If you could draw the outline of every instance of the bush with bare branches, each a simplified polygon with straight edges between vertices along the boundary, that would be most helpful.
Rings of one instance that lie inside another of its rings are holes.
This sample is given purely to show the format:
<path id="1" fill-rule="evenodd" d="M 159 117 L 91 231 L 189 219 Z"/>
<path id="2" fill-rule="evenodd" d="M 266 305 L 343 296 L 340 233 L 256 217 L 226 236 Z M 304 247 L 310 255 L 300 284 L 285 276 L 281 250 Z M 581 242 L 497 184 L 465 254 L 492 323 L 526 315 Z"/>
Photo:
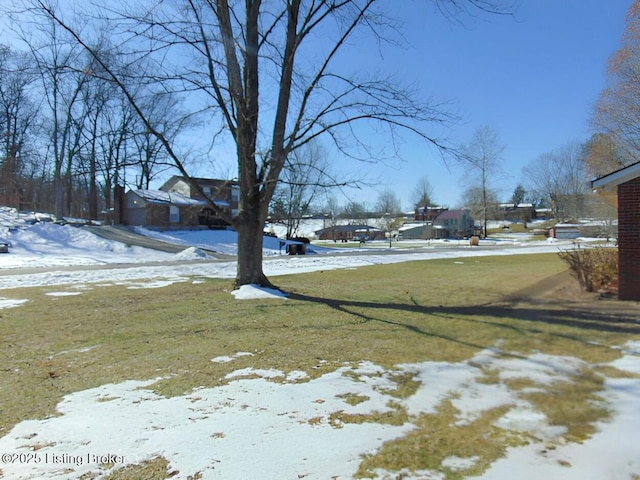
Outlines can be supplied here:
<path id="1" fill-rule="evenodd" d="M 569 265 L 571 275 L 578 280 L 583 290 L 590 292 L 597 291 L 608 288 L 617 277 L 618 271 L 618 248 L 600 247 L 594 248 L 581 248 L 563 251 L 559 253 L 560 258 Z"/>

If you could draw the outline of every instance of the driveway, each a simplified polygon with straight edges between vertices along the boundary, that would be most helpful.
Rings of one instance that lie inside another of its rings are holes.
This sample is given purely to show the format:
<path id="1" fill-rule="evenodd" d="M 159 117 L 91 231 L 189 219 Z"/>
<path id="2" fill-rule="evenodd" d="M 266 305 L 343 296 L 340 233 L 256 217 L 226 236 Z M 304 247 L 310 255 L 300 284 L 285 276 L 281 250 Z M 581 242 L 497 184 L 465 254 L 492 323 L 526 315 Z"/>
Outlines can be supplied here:
<path id="1" fill-rule="evenodd" d="M 93 233 L 101 237 L 106 239 L 123 243 L 132 246 L 136 246 L 153 249 L 169 253 L 178 253 L 188 248 L 184 245 L 179 245 L 166 242 L 138 234 L 125 226 L 91 226 L 83 227 L 88 229 Z M 223 258 L 223 256 L 214 251 L 200 248 L 208 254 L 219 258 Z"/>

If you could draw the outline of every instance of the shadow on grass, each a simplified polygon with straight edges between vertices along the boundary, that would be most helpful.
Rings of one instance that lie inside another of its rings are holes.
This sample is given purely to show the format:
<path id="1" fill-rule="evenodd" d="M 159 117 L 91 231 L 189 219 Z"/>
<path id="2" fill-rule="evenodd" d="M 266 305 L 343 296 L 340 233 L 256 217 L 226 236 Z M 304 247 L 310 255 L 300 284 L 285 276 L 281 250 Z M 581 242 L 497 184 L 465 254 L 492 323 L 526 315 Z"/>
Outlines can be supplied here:
<path id="1" fill-rule="evenodd" d="M 581 331 L 636 335 L 640 334 L 640 312 L 633 312 L 630 308 L 616 312 L 606 311 L 606 304 L 597 310 L 588 304 L 581 308 L 578 304 L 565 304 L 561 302 L 524 301 L 513 304 L 508 301 L 498 304 L 487 304 L 466 306 L 420 305 L 414 299 L 412 304 L 396 303 L 388 303 L 327 298 L 294 293 L 289 299 L 323 305 L 339 312 L 355 316 L 367 322 L 378 322 L 406 329 L 414 333 L 457 342 L 471 347 L 484 348 L 481 346 L 427 330 L 423 327 L 408 323 L 404 323 L 374 312 L 391 311 L 404 312 L 438 318 L 472 322 L 476 325 L 484 325 L 501 329 L 507 329 L 523 335 L 545 333 L 571 340 L 585 342 L 576 335 Z M 552 331 L 544 326 L 564 327 L 577 330 L 575 334 Z"/>

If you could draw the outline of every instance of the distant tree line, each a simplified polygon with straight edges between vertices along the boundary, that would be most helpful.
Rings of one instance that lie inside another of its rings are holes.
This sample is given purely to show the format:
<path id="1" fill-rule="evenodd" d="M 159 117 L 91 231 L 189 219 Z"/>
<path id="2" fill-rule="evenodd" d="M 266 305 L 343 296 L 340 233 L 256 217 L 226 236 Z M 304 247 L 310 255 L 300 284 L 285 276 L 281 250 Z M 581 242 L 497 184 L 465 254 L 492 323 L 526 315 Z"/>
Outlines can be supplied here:
<path id="1" fill-rule="evenodd" d="M 139 188 L 148 188 L 152 179 L 167 168 L 166 155 L 159 141 L 149 130 L 113 83 L 106 80 L 100 68 L 85 51 L 59 40 L 56 24 L 39 24 L 31 33 L 28 51 L 20 51 L 5 45 L 0 46 L 0 204 L 17 208 L 53 212 L 59 217 L 72 216 L 94 219 L 114 206 L 114 190 L 117 185 L 134 185 Z M 144 100 L 155 126 L 173 138 L 192 126 L 179 115 L 180 104 L 172 95 L 150 90 L 145 84 L 131 85 Z M 145 65 L 131 65 L 127 68 L 142 69 Z"/>
<path id="2" fill-rule="evenodd" d="M 497 133 L 487 125 L 478 128 L 469 142 L 462 145 L 457 156 L 458 161 L 465 169 L 462 194 L 460 205 L 471 210 L 474 218 L 481 219 L 485 226 L 488 219 L 497 219 L 503 204 L 530 204 L 534 209 L 549 209 L 550 216 L 559 221 L 571 221 L 586 217 L 607 219 L 615 215 L 615 210 L 591 190 L 590 181 L 599 174 L 607 173 L 622 165 L 619 161 L 613 162 L 615 147 L 610 143 L 611 137 L 598 133 L 586 142 L 570 141 L 563 145 L 534 157 L 522 170 L 521 179 L 509 197 L 508 192 L 499 187 L 507 181 L 503 167 L 505 146 L 501 142 Z"/>

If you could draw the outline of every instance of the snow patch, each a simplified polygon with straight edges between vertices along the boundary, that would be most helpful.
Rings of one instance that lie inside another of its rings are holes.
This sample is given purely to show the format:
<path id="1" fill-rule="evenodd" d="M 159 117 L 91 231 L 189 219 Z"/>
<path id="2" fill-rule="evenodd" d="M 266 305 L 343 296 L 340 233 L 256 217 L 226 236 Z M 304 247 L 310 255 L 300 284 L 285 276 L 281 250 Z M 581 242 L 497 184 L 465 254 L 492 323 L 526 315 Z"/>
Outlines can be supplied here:
<path id="1" fill-rule="evenodd" d="M 455 471 L 464 470 L 471 468 L 475 465 L 480 458 L 476 456 L 472 457 L 468 457 L 464 458 L 456 456 L 451 456 L 444 459 L 442 463 L 442 466 L 450 469 Z"/>
<path id="2" fill-rule="evenodd" d="M 45 478 L 72 479 L 112 473 L 116 469 L 161 455 L 169 460 L 178 480 L 200 475 L 204 478 L 263 478 L 267 480 L 285 478 L 353 478 L 365 454 L 374 454 L 388 441 L 402 437 L 415 428 L 411 421 L 399 426 L 381 424 L 340 422 L 331 414 L 364 415 L 389 411 L 392 403 L 401 404 L 412 416 L 430 412 L 446 399 L 455 402 L 461 422 L 497 404 L 513 405 L 509 412 L 496 422 L 496 427 L 528 434 L 529 444 L 508 449 L 506 456 L 493 463 L 477 480 L 508 480 L 517 476 L 519 480 L 604 478 L 626 480 L 640 472 L 640 446 L 632 440 L 640 429 L 640 380 L 636 378 L 606 379 L 606 397 L 613 414 L 611 419 L 598 425 L 598 432 L 582 443 L 566 443 L 555 437 L 562 432 L 549 426 L 546 417 L 514 392 L 505 391 L 505 385 L 477 382 L 487 370 L 512 372 L 517 364 L 521 376 L 544 381 L 570 375 L 580 366 L 575 361 L 565 366 L 566 357 L 533 355 L 528 358 L 503 357 L 497 349 L 487 349 L 468 361 L 455 364 L 443 362 L 427 362 L 398 366 L 393 372 L 370 362 L 348 364 L 312 380 L 302 370 L 285 373 L 277 369 L 245 368 L 226 375 L 230 383 L 216 387 L 201 387 L 186 396 L 165 398 L 150 389 L 158 379 L 111 384 L 67 395 L 57 407 L 60 416 L 21 422 L 0 440 L 0 451 L 49 455 L 108 453 L 124 456 L 122 463 L 109 467 L 83 462 L 62 465 L 49 463 L 8 463 L 2 466 L 5 477 L 27 480 Z M 416 394 L 404 400 L 393 397 L 397 371 L 410 373 L 422 383 Z M 406 468 L 395 472 L 376 471 L 379 478 L 445 479 L 445 473 L 430 470 L 410 471 Z M 473 466 L 479 458 L 453 456 L 444 459 L 441 468 L 460 472 Z M 346 399 L 353 394 L 368 400 L 352 406 Z M 625 351 L 636 350 L 636 343 L 626 344 Z M 638 367 L 640 356 L 628 355 Z M 239 352 L 228 358 L 243 356 L 248 352 Z M 278 455 L 273 454 L 273 445 L 278 445 Z"/>
<path id="3" fill-rule="evenodd" d="M 259 285 L 252 284 L 248 285 L 244 285 L 237 289 L 231 292 L 234 297 L 239 300 L 264 299 L 287 298 L 287 294 L 277 289 L 261 287 Z"/>
<path id="4" fill-rule="evenodd" d="M 227 363 L 232 361 L 240 357 L 247 356 L 254 356 L 254 354 L 249 352 L 238 352 L 232 356 L 219 356 L 212 359 L 211 358 L 211 362 L 218 363 Z"/>
<path id="5" fill-rule="evenodd" d="M 229 379 L 241 377 L 251 377 L 255 376 L 263 378 L 277 378 L 285 376 L 282 371 L 274 369 L 256 369 L 249 366 L 248 368 L 237 370 L 226 375 L 225 378 Z"/>
<path id="6" fill-rule="evenodd" d="M 331 413 L 341 411 L 347 414 L 371 413 L 388 401 L 389 397 L 377 391 L 367 378 L 352 379 L 338 371 L 304 383 L 275 383 L 262 378 L 236 380 L 222 387 L 200 388 L 183 397 L 163 398 L 148 388 L 155 380 L 126 382 L 108 385 L 67 395 L 57 407 L 61 415 L 42 420 L 29 420 L 16 425 L 9 434 L 0 439 L 0 451 L 20 453 L 37 452 L 40 457 L 73 453 L 83 459 L 90 453 L 107 453 L 123 456 L 123 462 L 112 467 L 83 462 L 62 465 L 42 462 L 37 464 L 9 463 L 2 466 L 5 477 L 25 480 L 51 478 L 70 480 L 98 474 L 106 475 L 128 464 L 136 464 L 155 456 L 163 456 L 171 462 L 171 470 L 178 472 L 175 478 L 185 480 L 201 473 L 203 478 L 263 478 L 267 480 L 286 478 L 353 478 L 365 453 L 375 452 L 384 442 L 403 436 L 413 427 L 409 424 L 396 426 L 372 423 L 335 425 L 330 422 Z M 358 392 L 374 400 L 353 407 L 337 396 L 347 392 Z M 274 454 L 274 445 L 278 445 L 278 455 Z"/>
<path id="7" fill-rule="evenodd" d="M 174 255 L 175 260 L 193 260 L 206 259 L 210 258 L 206 252 L 200 248 L 194 247 L 190 247 Z"/>
<path id="8" fill-rule="evenodd" d="M 17 307 L 29 301 L 29 299 L 16 299 L 0 298 L 0 309 L 5 309 Z"/>

